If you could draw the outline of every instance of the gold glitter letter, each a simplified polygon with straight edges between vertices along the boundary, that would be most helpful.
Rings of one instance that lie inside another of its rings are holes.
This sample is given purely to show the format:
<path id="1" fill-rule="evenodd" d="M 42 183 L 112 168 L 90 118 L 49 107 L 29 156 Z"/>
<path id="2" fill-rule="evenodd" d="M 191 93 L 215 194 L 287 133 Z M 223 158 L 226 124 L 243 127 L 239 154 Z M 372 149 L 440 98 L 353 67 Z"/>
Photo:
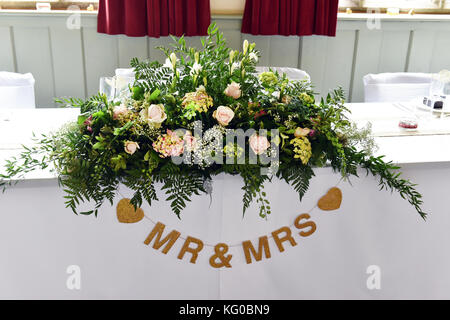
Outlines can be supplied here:
<path id="1" fill-rule="evenodd" d="M 144 244 L 149 245 L 155 236 L 156 234 L 156 238 L 153 245 L 153 248 L 157 250 L 163 246 L 165 243 L 166 245 L 162 251 L 162 253 L 167 254 L 176 241 L 179 237 L 181 233 L 175 230 L 174 230 L 170 233 L 163 239 L 161 241 L 161 238 L 165 228 L 165 225 L 159 222 L 158 222 L 153 229 L 144 242 Z"/>
<path id="2" fill-rule="evenodd" d="M 271 257 L 271 255 L 267 236 L 263 236 L 259 238 L 259 242 L 258 251 L 256 251 L 251 241 L 244 241 L 242 245 L 243 245 L 243 248 L 247 264 L 251 264 L 252 262 L 252 254 L 256 261 L 262 261 L 263 249 L 265 254 L 266 259 L 272 258 Z"/>
<path id="3" fill-rule="evenodd" d="M 198 257 L 198 253 L 203 249 L 203 243 L 201 240 L 188 236 L 182 248 L 179 253 L 178 258 L 178 259 L 182 260 L 186 252 L 191 252 L 192 256 L 190 260 L 191 263 L 195 264 Z M 197 244 L 197 248 L 193 248 L 189 247 L 190 243 L 194 243 Z"/>
<path id="4" fill-rule="evenodd" d="M 280 252 L 284 252 L 283 242 L 288 241 L 289 241 L 292 246 L 296 246 L 297 244 L 293 238 L 292 233 L 289 227 L 283 227 L 271 233 L 277 246 Z M 279 235 L 281 232 L 285 232 L 286 235 L 281 238 L 280 239 Z"/>
<path id="5" fill-rule="evenodd" d="M 317 228 L 316 224 L 312 221 L 308 221 L 304 223 L 301 223 L 301 220 L 305 219 L 307 220 L 311 218 L 309 214 L 301 214 L 296 218 L 295 223 L 294 222 L 296 228 L 301 230 L 302 229 L 309 227 L 310 229 L 307 231 L 301 231 L 299 234 L 303 237 L 307 237 L 314 233 L 315 232 Z"/>

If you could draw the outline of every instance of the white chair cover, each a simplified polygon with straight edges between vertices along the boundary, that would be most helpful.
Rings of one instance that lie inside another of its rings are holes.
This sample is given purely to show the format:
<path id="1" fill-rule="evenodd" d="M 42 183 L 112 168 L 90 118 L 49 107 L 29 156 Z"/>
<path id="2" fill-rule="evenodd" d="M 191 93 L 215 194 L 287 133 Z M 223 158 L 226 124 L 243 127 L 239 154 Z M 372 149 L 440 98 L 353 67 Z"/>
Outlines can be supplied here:
<path id="1" fill-rule="evenodd" d="M 258 74 L 264 72 L 269 71 L 269 68 L 281 74 L 286 73 L 287 77 L 292 80 L 306 80 L 310 83 L 310 77 L 308 73 L 302 70 L 294 68 L 286 67 L 255 67 Z M 134 68 L 119 68 L 115 70 L 115 76 L 130 77 L 135 77 Z"/>
<path id="2" fill-rule="evenodd" d="M 382 73 L 380 74 L 369 74 L 363 77 L 365 97 L 365 102 L 392 102 L 409 101 L 416 98 L 427 96 L 429 95 L 432 79 L 432 74 L 420 73 Z"/>
<path id="3" fill-rule="evenodd" d="M 271 70 L 276 71 L 280 74 L 281 74 L 285 73 L 290 80 L 305 80 L 309 82 L 311 81 L 310 77 L 308 73 L 302 70 L 296 68 L 284 67 L 256 67 L 256 70 L 258 74 L 269 71 L 269 69 L 273 69 Z"/>
<path id="4" fill-rule="evenodd" d="M 35 98 L 34 89 L 35 79 L 31 73 L 22 74 L 14 73 L 10 72 L 0 71 L 0 108 L 35 108 Z"/>
<path id="5" fill-rule="evenodd" d="M 127 78 L 133 78 L 135 77 L 135 73 L 133 68 L 119 68 L 115 70 L 115 75 Z"/>

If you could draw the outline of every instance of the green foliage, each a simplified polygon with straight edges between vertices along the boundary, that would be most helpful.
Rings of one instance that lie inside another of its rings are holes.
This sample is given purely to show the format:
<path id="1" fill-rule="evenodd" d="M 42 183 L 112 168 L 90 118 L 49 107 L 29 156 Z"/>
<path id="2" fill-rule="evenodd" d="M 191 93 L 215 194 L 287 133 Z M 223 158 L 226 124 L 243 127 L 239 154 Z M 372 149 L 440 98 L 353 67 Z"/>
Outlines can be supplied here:
<path id="1" fill-rule="evenodd" d="M 265 218 L 271 213 L 271 209 L 270 204 L 263 189 L 266 181 L 270 180 L 267 175 L 261 175 L 259 166 L 253 166 L 249 165 L 247 166 L 239 166 L 238 169 L 242 178 L 243 178 L 244 184 L 242 188 L 244 192 L 243 201 L 243 214 L 244 216 L 246 211 L 249 207 L 255 198 L 259 206 L 259 217 Z"/>
<path id="2" fill-rule="evenodd" d="M 310 166 L 305 166 L 300 164 L 298 165 L 283 165 L 277 173 L 277 177 L 285 181 L 295 189 L 299 196 L 299 200 L 301 201 L 305 193 L 307 192 L 311 178 L 314 176 L 314 172 Z"/>
<path id="3" fill-rule="evenodd" d="M 158 180 L 164 183 L 163 184 L 162 190 L 165 190 L 167 196 L 166 201 L 170 201 L 171 208 L 174 213 L 180 218 L 181 211 L 186 207 L 186 202 L 189 202 L 194 194 L 199 196 L 201 192 L 205 192 L 203 188 L 204 178 L 199 172 L 192 172 L 182 171 L 176 174 L 159 175 Z"/>
<path id="4" fill-rule="evenodd" d="M 176 129 L 193 130 L 201 123 L 202 132 L 223 137 L 232 129 L 264 129 L 278 147 L 279 167 L 273 174 L 293 187 L 301 201 L 314 174 L 313 168 L 329 165 L 344 177 L 357 176 L 359 166 L 379 179 L 380 188 L 397 191 L 424 217 L 421 196 L 410 181 L 401 178 L 397 167 L 371 155 L 374 145 L 369 128 L 359 130 L 347 118 L 348 111 L 344 104 L 344 93 L 341 87 L 331 92 L 326 98 L 316 103 L 313 87 L 306 81 L 290 81 L 285 74 L 281 75 L 271 70 L 258 77 L 254 69 L 260 54 L 253 44 L 244 41 L 242 51 L 232 50 L 226 46 L 225 37 L 213 23 L 199 49 L 188 46 L 184 37 L 175 38 L 171 48 L 160 48 L 167 58 L 164 64 L 132 59 L 131 64 L 136 74 L 136 80 L 130 88 L 129 98 L 110 102 L 105 95 L 99 94 L 86 100 L 72 98 L 56 99 L 62 106 L 80 108 L 80 115 L 75 123 L 70 124 L 56 134 L 36 139 L 34 147 L 25 147 L 19 156 L 6 161 L 5 171 L 0 177 L 0 185 L 4 190 L 33 170 L 45 169 L 52 163 L 65 193 L 66 206 L 78 214 L 96 214 L 105 202 L 112 204 L 119 186 L 123 184 L 133 191 L 131 202 L 135 207 L 141 206 L 144 201 L 150 204 L 158 200 L 155 183 L 160 183 L 173 212 L 179 217 L 193 196 L 205 193 L 204 183 L 212 177 L 223 173 L 242 176 L 243 180 L 243 215 L 255 200 L 259 208 L 259 215 L 264 219 L 272 212 L 264 184 L 271 181 L 272 176 L 262 174 L 261 168 L 267 169 L 267 164 L 251 162 L 248 153 L 244 157 L 244 163 L 208 163 L 208 155 L 224 161 L 219 149 L 209 150 L 206 139 L 175 133 Z M 192 151 L 200 161 L 176 165 L 163 153 L 169 149 L 171 155 L 185 155 L 188 137 L 196 139 L 199 148 Z M 234 115 L 228 124 L 220 123 L 215 114 L 219 106 L 224 106 Z M 235 96 L 225 93 L 230 86 L 238 87 L 240 95 Z M 241 149 L 253 152 L 247 136 Z M 92 209 L 80 212 L 79 208 L 82 203 L 91 203 Z M 238 147 L 232 142 L 232 158 L 237 160 Z M 159 113 L 159 122 L 148 118 L 152 107 L 153 115 Z M 270 129 L 278 129 L 278 134 L 271 136 Z M 296 139 L 302 143 L 290 143 Z M 301 159 L 294 158 L 300 153 Z"/>

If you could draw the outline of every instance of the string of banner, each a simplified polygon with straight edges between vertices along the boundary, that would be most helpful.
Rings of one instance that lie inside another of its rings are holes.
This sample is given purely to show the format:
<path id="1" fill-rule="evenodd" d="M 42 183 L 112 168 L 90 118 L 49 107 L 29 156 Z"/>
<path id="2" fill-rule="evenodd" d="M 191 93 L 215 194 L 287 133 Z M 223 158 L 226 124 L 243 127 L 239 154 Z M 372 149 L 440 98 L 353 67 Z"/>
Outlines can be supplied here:
<path id="1" fill-rule="evenodd" d="M 184 236 L 178 231 L 173 228 L 171 232 L 164 234 L 167 225 L 154 220 L 149 216 L 140 208 L 135 209 L 128 198 L 124 197 L 118 189 L 117 192 L 122 198 L 117 205 L 117 218 L 120 223 L 137 223 L 144 219 L 150 222 L 154 226 L 144 242 L 145 245 L 151 245 L 156 250 L 161 250 L 162 253 L 167 254 L 179 238 L 185 241 L 177 257 L 181 261 L 188 252 L 191 256 L 189 261 L 194 264 L 196 263 L 200 253 L 204 247 L 209 247 L 214 249 L 214 254 L 210 256 L 209 263 L 212 268 L 232 268 L 231 261 L 233 255 L 229 253 L 230 248 L 235 248 L 242 247 L 245 258 L 247 264 L 271 258 L 269 239 L 273 239 L 279 251 L 282 252 L 285 250 L 284 245 L 286 241 L 292 246 L 297 245 L 291 230 L 294 227 L 298 230 L 301 237 L 309 237 L 316 231 L 317 227 L 310 215 L 314 209 L 318 208 L 324 211 L 330 211 L 339 209 L 342 201 L 342 192 L 338 187 L 342 180 L 342 178 L 336 185 L 328 190 L 310 210 L 297 216 L 293 223 L 289 226 L 285 226 L 274 231 L 269 235 L 262 236 L 258 238 L 258 244 L 254 247 L 254 241 L 249 240 L 229 245 L 225 243 L 211 244 L 190 236 Z"/>

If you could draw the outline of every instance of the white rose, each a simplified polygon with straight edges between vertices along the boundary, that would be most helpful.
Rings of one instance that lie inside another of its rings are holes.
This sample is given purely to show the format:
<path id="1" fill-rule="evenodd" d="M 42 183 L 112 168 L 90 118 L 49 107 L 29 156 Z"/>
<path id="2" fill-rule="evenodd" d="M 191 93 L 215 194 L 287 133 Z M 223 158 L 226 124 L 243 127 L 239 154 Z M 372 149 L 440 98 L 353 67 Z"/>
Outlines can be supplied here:
<path id="1" fill-rule="evenodd" d="M 149 126 L 157 128 L 161 126 L 162 122 L 164 122 L 167 118 L 164 108 L 165 107 L 161 104 L 155 105 L 157 104 L 152 104 L 147 108 L 142 110 L 140 114 L 143 121 L 146 121 L 149 125 Z"/>
<path id="2" fill-rule="evenodd" d="M 223 126 L 227 126 L 231 121 L 234 117 L 235 114 L 231 108 L 226 106 L 220 106 L 214 111 L 213 116 L 218 122 L 219 124 Z"/>
<path id="3" fill-rule="evenodd" d="M 131 155 L 132 155 L 140 148 L 138 143 L 136 142 L 130 141 L 126 141 L 125 144 L 124 148 L 125 152 Z"/>

